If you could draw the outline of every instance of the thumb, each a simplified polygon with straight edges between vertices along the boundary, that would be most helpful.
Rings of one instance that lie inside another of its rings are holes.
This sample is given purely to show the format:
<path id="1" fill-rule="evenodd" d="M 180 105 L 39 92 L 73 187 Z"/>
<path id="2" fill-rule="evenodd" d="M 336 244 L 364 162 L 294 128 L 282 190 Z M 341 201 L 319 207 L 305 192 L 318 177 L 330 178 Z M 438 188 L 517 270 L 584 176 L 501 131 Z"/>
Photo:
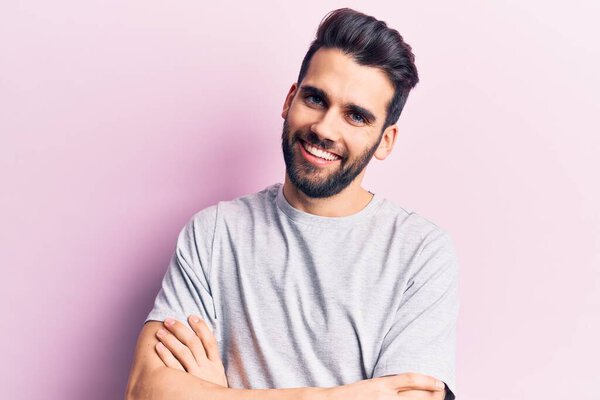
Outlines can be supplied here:
<path id="1" fill-rule="evenodd" d="M 398 391 L 411 390 L 418 390 L 441 391 L 445 390 L 445 384 L 440 380 L 431 376 L 409 372 L 395 375 L 387 376 L 390 387 Z"/>

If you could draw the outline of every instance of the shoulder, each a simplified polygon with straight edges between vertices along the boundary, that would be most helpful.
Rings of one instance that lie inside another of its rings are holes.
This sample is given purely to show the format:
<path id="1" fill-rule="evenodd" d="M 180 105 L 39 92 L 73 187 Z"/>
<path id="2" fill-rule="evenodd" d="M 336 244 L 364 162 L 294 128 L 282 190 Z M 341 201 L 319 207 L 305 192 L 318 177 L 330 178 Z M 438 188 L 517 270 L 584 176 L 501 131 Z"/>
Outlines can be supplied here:
<path id="1" fill-rule="evenodd" d="M 378 228 L 387 225 L 390 230 L 389 234 L 394 236 L 394 240 L 401 240 L 414 262 L 416 268 L 423 267 L 430 269 L 442 267 L 457 271 L 458 267 L 458 257 L 453 239 L 448 230 L 431 219 L 406 207 L 402 207 L 392 201 L 384 199 L 377 215 L 375 223 Z"/>
<path id="2" fill-rule="evenodd" d="M 446 229 L 428 217 L 406 207 L 401 206 L 391 200 L 384 198 L 376 216 L 376 225 L 385 224 L 390 225 L 404 237 L 410 237 L 412 242 L 421 247 L 431 240 L 436 239 L 451 240 L 449 233 Z"/>
<path id="3" fill-rule="evenodd" d="M 183 231 L 188 234 L 204 232 L 212 230 L 214 227 L 216 222 L 218 211 L 218 203 L 206 207 L 196 212 L 189 218 L 184 227 Z"/>
<path id="4" fill-rule="evenodd" d="M 228 220 L 232 218 L 243 218 L 255 213 L 267 210 L 273 205 L 279 189 L 280 183 L 276 183 L 271 185 L 270 185 L 257 192 L 248 194 L 229 200 L 224 200 L 215 205 L 219 219 L 223 219 Z"/>
<path id="5" fill-rule="evenodd" d="M 277 194 L 279 183 L 274 183 L 257 192 L 237 197 L 233 199 L 220 201 L 217 203 L 206 207 L 196 212 L 189 218 L 182 231 L 186 233 L 205 233 L 214 231 L 215 227 L 220 220 L 228 221 L 233 219 L 238 220 L 244 218 L 260 209 L 264 209 L 273 202 Z"/>

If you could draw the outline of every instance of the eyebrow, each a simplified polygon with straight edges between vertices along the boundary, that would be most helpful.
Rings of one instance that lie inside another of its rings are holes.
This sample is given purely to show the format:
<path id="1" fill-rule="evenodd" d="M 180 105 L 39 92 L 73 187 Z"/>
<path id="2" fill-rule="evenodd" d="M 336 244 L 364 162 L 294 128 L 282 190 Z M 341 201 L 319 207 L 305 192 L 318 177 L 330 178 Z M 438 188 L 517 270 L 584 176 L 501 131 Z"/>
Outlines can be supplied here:
<path id="1" fill-rule="evenodd" d="M 363 107 L 353 103 L 349 103 L 344 106 L 349 111 L 358 113 L 363 115 L 366 120 L 370 123 L 375 123 L 376 119 L 375 115 L 367 109 Z M 330 103 L 328 95 L 325 91 L 316 87 L 308 85 L 302 85 L 300 88 L 300 93 L 304 95 L 315 95 L 321 97 L 326 103 Z"/>

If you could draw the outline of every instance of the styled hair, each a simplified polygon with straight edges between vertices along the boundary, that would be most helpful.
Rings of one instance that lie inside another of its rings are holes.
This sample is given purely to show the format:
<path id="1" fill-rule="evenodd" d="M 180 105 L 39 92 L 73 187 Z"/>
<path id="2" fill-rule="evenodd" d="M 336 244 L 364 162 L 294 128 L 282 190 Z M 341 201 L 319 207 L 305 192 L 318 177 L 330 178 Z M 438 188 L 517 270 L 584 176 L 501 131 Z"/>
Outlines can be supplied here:
<path id="1" fill-rule="evenodd" d="M 337 48 L 353 58 L 358 64 L 380 68 L 388 77 L 392 83 L 395 91 L 393 97 L 387 105 L 386 119 L 381 132 L 389 126 L 396 123 L 406 102 L 409 92 L 419 81 L 411 47 L 405 42 L 397 30 L 387 27 L 386 23 L 373 17 L 349 8 L 341 8 L 330 12 L 325 16 L 319 25 L 315 39 L 311 44 L 303 60 L 299 74 L 297 84 L 300 85 L 308 69 L 311 60 L 316 51 L 321 48 Z"/>

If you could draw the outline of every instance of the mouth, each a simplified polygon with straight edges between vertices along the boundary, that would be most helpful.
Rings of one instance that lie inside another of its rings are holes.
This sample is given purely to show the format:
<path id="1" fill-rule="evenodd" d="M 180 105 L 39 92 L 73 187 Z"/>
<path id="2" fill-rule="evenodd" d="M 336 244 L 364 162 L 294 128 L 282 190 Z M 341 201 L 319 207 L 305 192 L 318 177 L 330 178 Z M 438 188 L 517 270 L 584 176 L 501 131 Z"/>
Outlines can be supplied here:
<path id="1" fill-rule="evenodd" d="M 332 164 L 339 161 L 343 158 L 337 154 L 318 148 L 300 139 L 298 140 L 301 152 L 305 159 L 313 164 L 318 166 L 322 166 Z"/>

